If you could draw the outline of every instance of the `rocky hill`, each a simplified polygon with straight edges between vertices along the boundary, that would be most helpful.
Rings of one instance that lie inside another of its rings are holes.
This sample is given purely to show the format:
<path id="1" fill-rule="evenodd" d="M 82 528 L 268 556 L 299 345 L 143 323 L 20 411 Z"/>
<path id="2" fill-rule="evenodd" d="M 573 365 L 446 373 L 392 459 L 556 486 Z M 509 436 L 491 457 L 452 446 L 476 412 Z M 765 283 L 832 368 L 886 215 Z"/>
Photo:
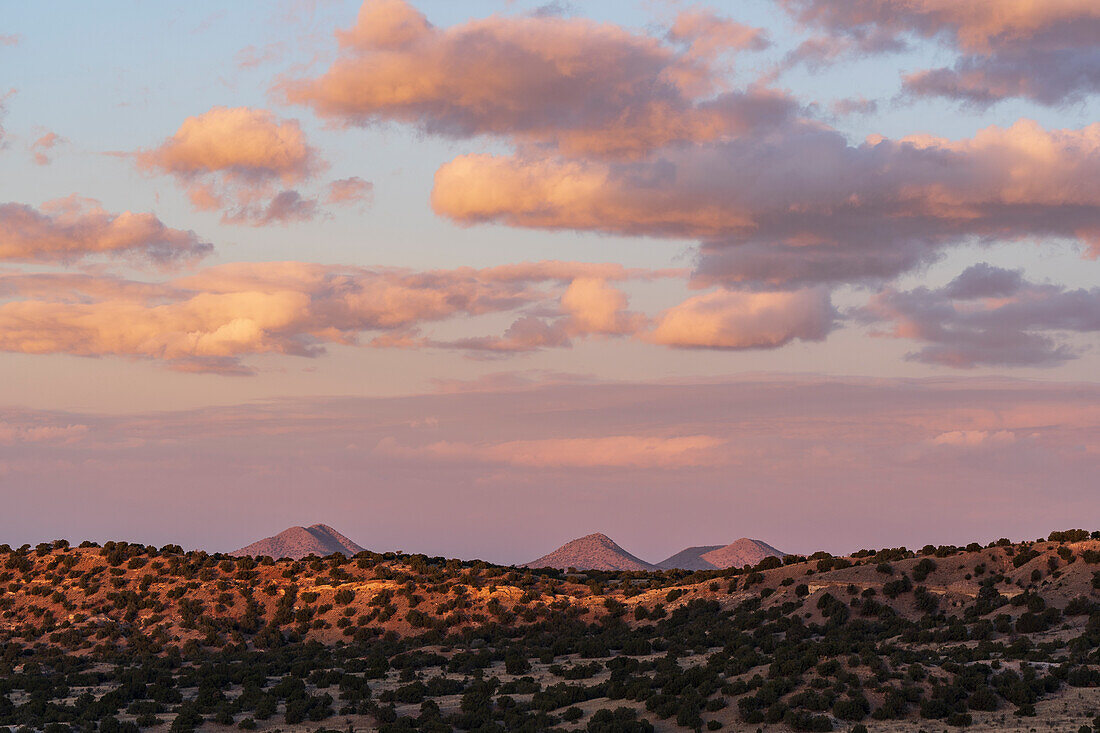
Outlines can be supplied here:
<path id="1" fill-rule="evenodd" d="M 337 552 L 349 557 L 364 551 L 364 549 L 328 525 L 316 524 L 309 527 L 294 526 L 274 536 L 262 539 L 230 553 L 234 556 L 244 556 L 300 559 L 312 555 L 322 558 Z"/>
<path id="2" fill-rule="evenodd" d="M 602 533 L 594 533 L 567 543 L 556 550 L 523 566 L 530 568 L 541 568 L 548 567 L 561 570 L 572 568 L 580 570 L 629 571 L 654 571 L 657 567 L 642 560 L 628 552 Z"/>

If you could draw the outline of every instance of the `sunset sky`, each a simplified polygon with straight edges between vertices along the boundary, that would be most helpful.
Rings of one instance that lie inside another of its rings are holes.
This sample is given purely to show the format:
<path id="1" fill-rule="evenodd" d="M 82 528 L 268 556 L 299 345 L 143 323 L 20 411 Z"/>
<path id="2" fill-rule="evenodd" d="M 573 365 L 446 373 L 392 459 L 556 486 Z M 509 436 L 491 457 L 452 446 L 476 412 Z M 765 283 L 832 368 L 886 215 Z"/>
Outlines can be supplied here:
<path id="1" fill-rule="evenodd" d="M 1100 5 L 1093 0 L 798 0 L 563 2 L 416 0 L 266 0 L 262 2 L 8 3 L 0 20 L 0 543 L 119 539 L 227 551 L 295 524 L 329 523 L 364 547 L 523 563 L 574 537 L 599 530 L 650 562 L 686 547 L 756 537 L 789 552 L 1031 538 L 1071 526 L 1100 528 Z"/>

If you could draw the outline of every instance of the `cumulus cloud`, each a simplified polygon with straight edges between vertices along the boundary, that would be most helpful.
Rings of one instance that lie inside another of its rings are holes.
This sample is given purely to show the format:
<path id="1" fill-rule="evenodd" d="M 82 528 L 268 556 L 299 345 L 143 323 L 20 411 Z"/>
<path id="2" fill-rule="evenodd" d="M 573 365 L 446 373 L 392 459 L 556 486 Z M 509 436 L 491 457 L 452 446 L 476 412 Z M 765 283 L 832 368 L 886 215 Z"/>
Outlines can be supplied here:
<path id="1" fill-rule="evenodd" d="M 546 348 L 569 347 L 572 343 L 572 337 L 606 336 L 629 336 L 637 334 L 647 325 L 648 319 L 645 315 L 627 310 L 627 297 L 622 291 L 610 285 L 605 278 L 588 275 L 576 275 L 561 295 L 557 310 L 550 316 L 524 315 L 511 324 L 502 336 L 472 337 L 441 344 L 487 355 L 496 355 L 535 351 Z M 513 279 L 518 272 L 500 268 L 493 268 L 486 272 L 501 276 L 506 280 Z M 546 262 L 542 267 L 530 270 L 529 274 L 556 275 Z M 649 272 L 650 277 L 660 272 Z M 588 268 L 598 272 L 598 267 Z"/>
<path id="2" fill-rule="evenodd" d="M 402 0 L 365 0 L 354 28 L 338 33 L 340 52 L 336 62 L 319 78 L 286 80 L 279 85 L 289 102 L 310 105 L 320 116 L 354 126 L 390 121 L 412 124 L 427 132 L 455 137 L 498 134 L 521 143 L 548 145 L 569 153 L 630 158 L 675 142 L 714 140 L 770 124 L 796 107 L 789 97 L 767 89 L 724 92 L 724 77 L 711 63 L 727 50 L 761 48 L 765 43 L 761 32 L 701 11 L 681 13 L 667 41 L 628 31 L 616 25 L 550 15 L 494 16 L 445 28 L 434 27 L 423 14 Z"/>
<path id="3" fill-rule="evenodd" d="M 1079 240 L 1096 256 L 1100 247 L 1100 123 L 1079 129 L 1048 130 L 1026 119 L 1006 128 L 992 126 L 962 141 L 919 135 L 894 140 L 876 137 L 851 146 L 840 133 L 817 123 L 793 120 L 763 136 L 666 150 L 648 160 L 612 163 L 550 156 L 472 154 L 460 156 L 437 170 L 431 203 L 438 213 L 464 224 L 495 222 L 531 228 L 590 230 L 616 234 L 701 239 L 704 243 L 696 274 L 701 284 L 720 283 L 779 288 L 812 284 L 887 280 L 939 258 L 946 247 L 976 241 L 994 242 L 1038 236 Z"/>
<path id="4" fill-rule="evenodd" d="M 820 341 L 833 329 L 836 313 L 825 289 L 808 289 L 794 292 L 764 292 L 756 293 L 721 290 L 693 297 L 665 312 L 648 338 L 656 343 L 682 348 L 732 349 L 777 348 L 795 339 Z"/>
<path id="5" fill-rule="evenodd" d="M 135 156 L 139 169 L 173 176 L 184 186 L 195 208 L 201 210 L 223 210 L 225 222 L 261 225 L 311 218 L 316 212 L 316 200 L 304 199 L 299 192 L 287 188 L 310 180 L 327 167 L 315 149 L 309 145 L 297 121 L 280 119 L 263 109 L 215 107 L 200 115 L 187 118 L 174 135 L 155 149 L 138 151 Z"/>
<path id="6" fill-rule="evenodd" d="M 176 370 L 247 374 L 254 370 L 245 360 L 260 353 L 316 357 L 332 344 L 393 348 L 431 348 L 461 350 L 471 357 L 484 358 L 572 346 L 577 339 L 632 338 L 669 346 L 703 348 L 775 348 L 795 338 L 822 339 L 831 328 L 834 314 L 826 292 L 722 294 L 721 303 L 703 295 L 663 314 L 654 336 L 649 316 L 630 310 L 626 294 L 612 283 L 682 276 L 681 270 L 640 270 L 615 264 L 548 261 L 475 269 L 416 271 L 395 268 L 336 266 L 296 262 L 240 262 L 205 268 L 197 273 L 163 282 L 143 282 L 96 274 L 0 273 L 0 351 L 34 354 L 62 353 L 85 356 L 117 356 L 158 361 Z M 423 331 L 431 325 L 494 314 L 515 316 L 512 325 L 498 335 L 441 339 Z"/>
<path id="7" fill-rule="evenodd" d="M 156 360 L 178 370 L 249 373 L 252 369 L 241 361 L 251 355 L 275 353 L 309 357 L 323 353 L 327 344 L 364 344 L 379 347 L 439 347 L 504 352 L 570 345 L 570 336 L 627 335 L 631 324 L 643 318 L 625 311 L 625 299 L 603 281 L 591 279 L 592 272 L 627 278 L 632 271 L 617 265 L 557 262 L 531 263 L 480 270 L 469 268 L 419 272 L 399 269 L 328 266 L 298 262 L 232 263 L 204 269 L 196 274 L 161 283 L 143 283 L 101 275 L 0 274 L 0 350 L 33 354 L 65 353 L 86 356 L 118 356 Z M 419 336 L 421 327 L 452 318 L 518 312 L 519 320 L 501 337 L 444 342 Z M 557 313 L 550 323 L 523 311 L 528 308 Z"/>
<path id="8" fill-rule="evenodd" d="M 18 203 L 0 203 L 0 260 L 45 263 L 77 261 L 95 255 L 105 255 L 145 260 L 164 266 L 197 260 L 213 251 L 212 245 L 200 240 L 194 232 L 172 229 L 152 214 L 131 212 L 111 213 L 105 210 L 94 200 L 72 196 L 67 198 L 51 201 L 38 208 Z"/>
<path id="9" fill-rule="evenodd" d="M 376 451 L 390 456 L 448 461 L 493 463 L 532 468 L 628 468 L 673 469 L 721 465 L 727 460 L 721 449 L 726 441 L 707 435 L 694 435 L 671 437 L 627 435 L 585 438 L 557 438 L 509 441 L 485 444 L 443 441 L 417 447 L 404 446 L 386 438 L 377 445 Z"/>
<path id="10" fill-rule="evenodd" d="M 984 263 L 969 268 L 945 287 L 937 289 L 919 288 L 907 291 L 888 289 L 878 294 L 860 313 L 869 322 L 891 324 L 887 335 L 918 341 L 925 345 L 907 356 L 913 360 L 959 368 L 969 368 L 981 365 L 1006 366 L 1053 366 L 1079 356 L 1081 350 L 1070 341 L 1070 334 L 1100 332 L 1100 288 L 1070 290 L 1056 285 L 1035 283 L 1025 280 L 1019 271 L 1000 269 Z"/>
<path id="11" fill-rule="evenodd" d="M 942 43 L 959 54 L 953 66 L 918 71 L 905 77 L 905 87 L 911 94 L 944 96 L 981 106 L 1011 97 L 1023 97 L 1046 105 L 1060 104 L 1100 90 L 1100 50 L 1096 49 L 1100 31 L 1100 6 L 1090 0 L 1061 0 L 1057 2 L 1022 2 L 1015 0 L 974 0 L 966 3 L 947 0 L 853 0 L 847 3 L 830 0 L 781 0 L 803 25 L 820 28 L 828 33 L 820 43 L 821 47 L 849 51 L 874 52 L 902 47 L 911 39 L 931 39 Z"/>
<path id="12" fill-rule="evenodd" d="M 622 335 L 636 332 L 646 321 L 645 316 L 627 311 L 627 297 L 623 292 L 611 286 L 603 279 L 587 277 L 575 278 L 561 297 L 561 307 L 568 315 L 567 329 L 574 334 Z"/>

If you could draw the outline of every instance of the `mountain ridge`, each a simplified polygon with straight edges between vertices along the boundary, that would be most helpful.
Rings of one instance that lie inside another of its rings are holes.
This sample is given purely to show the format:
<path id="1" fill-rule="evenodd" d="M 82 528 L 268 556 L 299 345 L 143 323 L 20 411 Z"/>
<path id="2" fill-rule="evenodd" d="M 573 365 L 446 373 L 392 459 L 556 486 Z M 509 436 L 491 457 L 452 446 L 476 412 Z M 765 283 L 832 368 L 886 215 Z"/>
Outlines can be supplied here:
<path id="1" fill-rule="evenodd" d="M 743 537 L 725 545 L 709 545 L 688 547 L 658 563 L 650 563 L 625 550 L 605 534 L 597 532 L 569 541 L 546 555 L 522 565 L 529 568 L 550 567 L 561 570 L 572 568 L 580 570 L 629 571 L 646 571 L 680 569 L 693 571 L 723 569 L 753 565 L 770 556 L 781 558 L 786 554 L 761 540 Z"/>

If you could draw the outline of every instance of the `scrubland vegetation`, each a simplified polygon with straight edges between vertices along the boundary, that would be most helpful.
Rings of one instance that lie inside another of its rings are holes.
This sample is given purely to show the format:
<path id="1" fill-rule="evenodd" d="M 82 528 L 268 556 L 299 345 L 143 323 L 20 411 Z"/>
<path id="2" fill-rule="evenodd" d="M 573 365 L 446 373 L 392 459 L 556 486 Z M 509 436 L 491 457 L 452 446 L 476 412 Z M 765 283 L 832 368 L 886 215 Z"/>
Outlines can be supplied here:
<path id="1" fill-rule="evenodd" d="M 866 550 L 841 558 L 826 553 L 767 559 L 755 567 L 699 572 L 562 573 L 392 553 L 289 560 L 242 558 L 122 543 L 0 547 L 0 731 L 246 730 L 525 731 L 773 730 L 804 731 L 949 728 L 1100 730 L 1100 617 L 1100 534 L 1072 529 L 1035 542 Z"/>

